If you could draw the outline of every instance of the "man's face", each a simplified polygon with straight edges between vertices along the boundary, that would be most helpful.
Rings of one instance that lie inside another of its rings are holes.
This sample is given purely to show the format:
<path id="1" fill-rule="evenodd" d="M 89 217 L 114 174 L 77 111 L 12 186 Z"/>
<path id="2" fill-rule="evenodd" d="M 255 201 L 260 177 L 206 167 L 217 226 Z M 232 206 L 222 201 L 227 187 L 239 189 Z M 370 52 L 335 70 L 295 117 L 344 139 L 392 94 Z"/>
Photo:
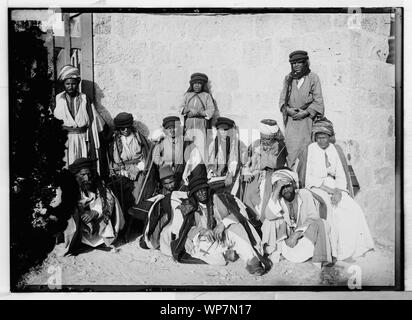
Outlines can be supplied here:
<path id="1" fill-rule="evenodd" d="M 76 79 L 66 79 L 64 82 L 64 88 L 66 92 L 70 95 L 76 95 L 78 91 L 79 81 Z"/>
<path id="2" fill-rule="evenodd" d="M 168 126 L 166 129 L 167 134 L 171 136 L 173 138 L 175 137 L 176 133 L 175 126 Z"/>
<path id="3" fill-rule="evenodd" d="M 175 186 L 175 182 L 174 177 L 168 177 L 162 180 L 162 185 L 164 189 L 165 193 L 168 193 L 166 194 L 173 192 Z"/>
<path id="4" fill-rule="evenodd" d="M 330 142 L 330 138 L 331 138 L 328 134 L 324 133 L 318 133 L 315 135 L 315 139 L 321 149 L 325 149 L 329 146 Z"/>
<path id="5" fill-rule="evenodd" d="M 221 138 L 224 139 L 228 136 L 229 129 L 226 127 L 223 126 L 218 128 L 218 133 Z"/>
<path id="6" fill-rule="evenodd" d="M 207 189 L 205 188 L 203 188 L 195 192 L 195 195 L 198 201 L 201 203 L 205 204 L 207 201 Z"/>
<path id="7" fill-rule="evenodd" d="M 281 195 L 286 201 L 290 202 L 294 200 L 295 196 L 295 188 L 292 183 L 290 183 L 282 187 L 281 191 Z"/>
<path id="8" fill-rule="evenodd" d="M 300 60 L 302 61 L 296 61 L 291 63 L 292 67 L 294 72 L 299 73 L 301 72 L 304 64 L 304 61 Z"/>
<path id="9" fill-rule="evenodd" d="M 130 135 L 132 131 L 131 128 L 132 127 L 127 127 L 125 128 L 119 128 L 120 134 L 127 137 L 128 136 Z"/>
<path id="10" fill-rule="evenodd" d="M 193 84 L 193 89 L 195 93 L 200 93 L 202 90 L 202 86 L 203 86 L 201 82 L 196 82 L 194 83 Z"/>
<path id="11" fill-rule="evenodd" d="M 273 138 L 261 137 L 261 145 L 265 148 L 267 148 L 273 146 L 273 143 L 274 145 L 275 139 Z"/>
<path id="12" fill-rule="evenodd" d="M 76 180 L 80 188 L 83 192 L 87 192 L 92 191 L 94 182 L 93 175 L 92 171 L 88 168 L 82 168 L 75 176 Z"/>

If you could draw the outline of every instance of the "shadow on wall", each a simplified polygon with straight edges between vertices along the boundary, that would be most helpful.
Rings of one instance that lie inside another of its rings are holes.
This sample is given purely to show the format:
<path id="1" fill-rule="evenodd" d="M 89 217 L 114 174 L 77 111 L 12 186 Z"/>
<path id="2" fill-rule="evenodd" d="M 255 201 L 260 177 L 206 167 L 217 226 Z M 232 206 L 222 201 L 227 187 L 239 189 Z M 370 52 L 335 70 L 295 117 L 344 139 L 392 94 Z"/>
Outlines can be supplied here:
<path id="1" fill-rule="evenodd" d="M 102 100 L 105 96 L 103 91 L 97 83 L 85 80 L 83 80 L 86 84 L 84 85 L 88 86 L 92 85 L 94 87 L 95 99 L 94 103 L 97 111 L 102 117 L 105 122 L 108 126 L 109 130 L 108 135 L 110 136 L 105 136 L 105 140 L 109 140 L 113 134 L 115 129 L 113 120 L 116 115 L 113 117 L 106 107 L 102 104 Z M 144 136 L 148 137 L 150 133 L 149 129 L 143 122 L 135 120 L 135 126 Z"/>

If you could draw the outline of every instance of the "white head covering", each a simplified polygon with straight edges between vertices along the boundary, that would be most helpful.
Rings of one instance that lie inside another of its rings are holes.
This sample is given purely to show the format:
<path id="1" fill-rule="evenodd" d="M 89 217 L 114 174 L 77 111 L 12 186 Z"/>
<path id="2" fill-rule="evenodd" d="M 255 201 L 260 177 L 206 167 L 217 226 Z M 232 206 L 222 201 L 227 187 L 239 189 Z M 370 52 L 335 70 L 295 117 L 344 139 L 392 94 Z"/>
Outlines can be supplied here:
<path id="1" fill-rule="evenodd" d="M 261 134 L 261 135 L 270 136 L 275 136 L 276 134 L 279 130 L 279 128 L 276 121 L 271 119 L 265 119 L 261 121 L 259 125 L 259 130 Z"/>
<path id="2" fill-rule="evenodd" d="M 62 68 L 58 76 L 58 80 L 64 81 L 68 79 L 79 79 L 80 81 L 80 70 L 77 68 L 71 65 L 67 65 L 63 67 Z"/>
<path id="3" fill-rule="evenodd" d="M 287 169 L 281 169 L 276 171 L 275 171 L 272 176 L 272 184 L 274 184 L 278 181 L 284 179 L 282 180 L 287 180 L 291 182 L 292 183 L 296 183 L 296 186 L 299 187 L 299 179 L 297 173 Z"/>

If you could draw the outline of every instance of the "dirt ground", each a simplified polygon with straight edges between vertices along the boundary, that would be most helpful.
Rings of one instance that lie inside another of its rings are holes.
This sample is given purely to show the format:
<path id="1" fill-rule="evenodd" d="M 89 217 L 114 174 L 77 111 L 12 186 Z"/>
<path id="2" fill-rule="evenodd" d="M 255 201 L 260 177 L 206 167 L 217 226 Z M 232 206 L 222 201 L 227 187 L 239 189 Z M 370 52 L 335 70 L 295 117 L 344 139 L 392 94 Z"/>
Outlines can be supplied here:
<path id="1" fill-rule="evenodd" d="M 53 289 L 50 284 L 60 284 L 60 279 L 63 286 L 81 285 L 85 288 L 96 285 L 143 286 L 143 290 L 150 290 L 150 286 L 179 286 L 184 290 L 185 286 L 193 285 L 202 286 L 328 286 L 347 286 L 348 278 L 356 271 L 360 272 L 361 286 L 391 286 L 394 282 L 394 247 L 376 244 L 375 250 L 368 252 L 365 256 L 358 258 L 353 262 L 340 262 L 331 267 L 325 267 L 321 270 L 309 262 L 297 264 L 282 260 L 263 276 L 254 276 L 249 274 L 240 260 L 229 264 L 225 267 L 220 266 L 179 264 L 173 261 L 171 257 L 164 256 L 159 251 L 145 250 L 139 247 L 137 240 L 120 246 L 117 253 L 97 249 L 84 251 L 74 256 L 58 257 L 52 252 L 42 264 L 25 275 L 19 285 L 18 290 L 31 291 L 40 286 L 40 291 Z M 122 291 L 121 287 L 115 291 Z M 361 267 L 351 267 L 353 265 Z"/>

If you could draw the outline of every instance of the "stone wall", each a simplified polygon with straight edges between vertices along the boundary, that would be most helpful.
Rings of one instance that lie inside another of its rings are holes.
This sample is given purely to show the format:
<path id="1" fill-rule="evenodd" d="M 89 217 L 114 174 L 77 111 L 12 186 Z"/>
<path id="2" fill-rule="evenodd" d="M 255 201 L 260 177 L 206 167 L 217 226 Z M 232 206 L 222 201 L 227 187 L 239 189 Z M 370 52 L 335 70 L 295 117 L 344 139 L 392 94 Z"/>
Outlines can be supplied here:
<path id="1" fill-rule="evenodd" d="M 395 168 L 394 105 L 394 66 L 386 63 L 391 17 L 387 14 L 363 14 L 358 25 L 351 23 L 353 16 L 340 14 L 274 14 L 201 16 L 99 13 L 93 14 L 94 28 L 94 74 L 98 106 L 108 120 L 119 112 L 124 111 L 130 112 L 147 126 L 148 131 L 158 128 L 164 115 L 178 114 L 183 95 L 187 88 L 190 74 L 194 72 L 204 72 L 210 77 L 212 93 L 217 102 L 220 114 L 234 119 L 241 128 L 255 129 L 261 118 L 273 118 L 281 122 L 278 103 L 284 77 L 289 71 L 288 54 L 295 49 L 303 49 L 309 52 L 312 70 L 318 74 L 321 80 L 326 110 L 326 116 L 334 122 L 338 141 L 352 156 L 352 163 L 361 185 L 357 200 L 364 209 L 374 237 L 383 243 L 393 243 L 395 218 L 394 185 Z"/>

